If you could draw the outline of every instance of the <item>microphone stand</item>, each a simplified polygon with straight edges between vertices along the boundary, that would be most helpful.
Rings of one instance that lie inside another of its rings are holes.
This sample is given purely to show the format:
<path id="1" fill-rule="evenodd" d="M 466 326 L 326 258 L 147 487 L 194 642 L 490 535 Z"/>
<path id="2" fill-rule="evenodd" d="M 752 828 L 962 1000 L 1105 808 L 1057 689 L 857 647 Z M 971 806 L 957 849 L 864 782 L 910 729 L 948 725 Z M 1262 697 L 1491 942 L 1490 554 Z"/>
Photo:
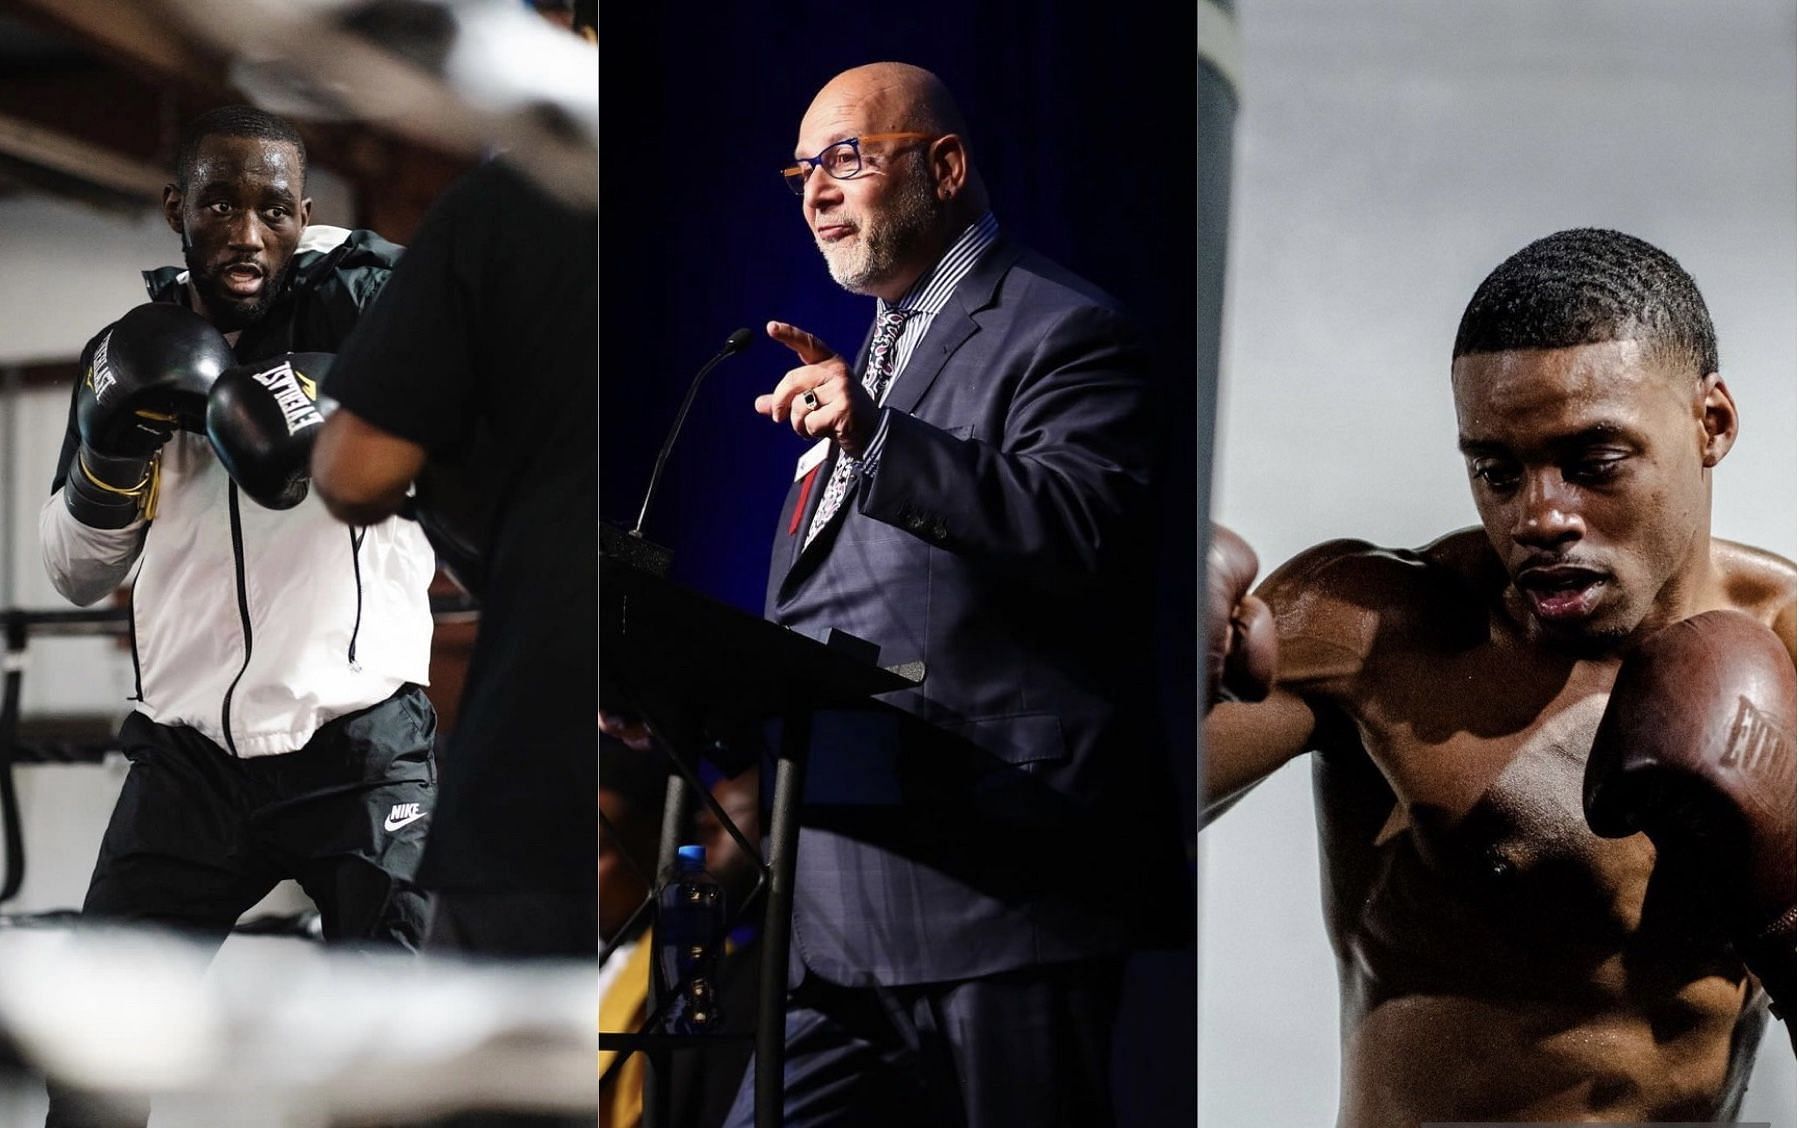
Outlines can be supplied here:
<path id="1" fill-rule="evenodd" d="M 746 348 L 753 339 L 753 334 L 747 328 L 741 328 L 730 334 L 722 349 L 703 365 L 690 384 L 671 429 L 657 456 L 636 523 L 627 535 L 640 539 L 647 514 L 666 462 L 706 375 L 722 361 Z"/>

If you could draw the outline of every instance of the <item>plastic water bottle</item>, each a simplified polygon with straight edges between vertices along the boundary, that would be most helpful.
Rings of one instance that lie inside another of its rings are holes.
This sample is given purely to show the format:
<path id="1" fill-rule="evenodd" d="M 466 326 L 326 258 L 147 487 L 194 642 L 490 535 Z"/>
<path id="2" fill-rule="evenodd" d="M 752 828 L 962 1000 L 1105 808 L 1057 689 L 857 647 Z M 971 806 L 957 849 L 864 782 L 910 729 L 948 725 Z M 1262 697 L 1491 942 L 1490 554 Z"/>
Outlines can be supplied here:
<path id="1" fill-rule="evenodd" d="M 678 1034 L 700 1033 L 716 1027 L 720 1019 L 713 979 L 718 955 L 724 942 L 725 902 L 720 884 L 705 869 L 705 847 L 687 844 L 678 849 L 673 871 L 666 877 L 659 893 L 655 934 L 661 990 L 666 992 L 689 980 L 665 1013 L 666 1032 Z"/>

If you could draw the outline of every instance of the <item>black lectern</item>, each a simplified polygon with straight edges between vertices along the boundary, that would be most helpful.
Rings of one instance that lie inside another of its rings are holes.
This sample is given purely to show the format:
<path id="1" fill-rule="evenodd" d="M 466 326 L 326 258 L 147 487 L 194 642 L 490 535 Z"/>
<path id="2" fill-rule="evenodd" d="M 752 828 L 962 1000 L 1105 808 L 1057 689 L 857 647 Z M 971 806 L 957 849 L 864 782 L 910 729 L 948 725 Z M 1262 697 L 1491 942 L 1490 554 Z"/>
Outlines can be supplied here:
<path id="1" fill-rule="evenodd" d="M 887 708 L 870 696 L 917 685 L 917 679 L 872 664 L 873 647 L 856 639 L 829 646 L 676 585 L 659 574 L 667 559 L 637 539 L 602 525 L 599 569 L 601 708 L 644 716 L 665 744 L 678 774 L 670 777 L 657 873 L 671 866 L 689 790 L 709 807 L 729 834 L 751 857 L 760 857 L 696 778 L 696 760 L 717 735 L 745 731 L 766 718 L 784 717 L 770 803 L 767 859 L 761 859 L 757 894 L 765 897 L 755 1044 L 755 1121 L 757 1128 L 776 1128 L 780 1124 L 784 1047 L 784 1000 L 791 929 L 792 889 L 809 717 L 818 709 Z M 652 996 L 650 1021 L 636 1034 L 600 1034 L 602 1048 L 648 1052 L 651 1066 L 645 1099 L 645 1128 L 661 1128 L 656 1062 L 659 1048 L 705 1040 L 707 1034 L 688 1037 L 651 1032 L 663 1006 Z"/>

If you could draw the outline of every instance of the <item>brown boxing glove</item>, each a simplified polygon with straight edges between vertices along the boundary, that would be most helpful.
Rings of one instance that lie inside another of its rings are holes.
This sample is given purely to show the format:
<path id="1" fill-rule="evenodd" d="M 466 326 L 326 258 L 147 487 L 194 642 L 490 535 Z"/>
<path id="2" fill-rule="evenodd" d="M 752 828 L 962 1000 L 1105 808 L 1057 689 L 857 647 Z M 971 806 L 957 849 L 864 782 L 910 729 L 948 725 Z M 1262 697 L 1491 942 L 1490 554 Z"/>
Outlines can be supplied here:
<path id="1" fill-rule="evenodd" d="M 1671 624 L 1630 648 L 1621 666 L 1586 765 L 1583 805 L 1593 831 L 1610 838 L 1645 832 L 1662 854 L 1684 854 L 1714 880 L 1739 954 L 1768 991 L 1776 1011 L 1792 1030 L 1794 995 L 1795 813 L 1795 673 L 1793 660 L 1777 636 L 1753 618 L 1735 611 L 1711 611 Z"/>
<path id="2" fill-rule="evenodd" d="M 1266 697 L 1274 683 L 1278 656 L 1275 625 L 1271 611 L 1261 599 L 1249 593 L 1259 566 L 1255 553 L 1242 538 L 1228 528 L 1213 523 L 1207 570 L 1207 709 L 1221 700 L 1259 701 Z"/>

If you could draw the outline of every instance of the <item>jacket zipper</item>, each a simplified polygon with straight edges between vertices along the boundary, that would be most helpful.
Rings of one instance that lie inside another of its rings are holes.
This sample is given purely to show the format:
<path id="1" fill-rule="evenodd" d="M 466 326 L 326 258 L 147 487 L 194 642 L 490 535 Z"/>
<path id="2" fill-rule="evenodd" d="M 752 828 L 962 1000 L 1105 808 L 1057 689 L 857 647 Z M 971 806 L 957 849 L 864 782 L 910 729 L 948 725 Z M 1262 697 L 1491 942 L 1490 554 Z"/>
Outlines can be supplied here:
<path id="1" fill-rule="evenodd" d="M 238 486 L 234 481 L 229 483 L 228 498 L 237 594 L 245 651 L 243 663 L 224 695 L 221 718 L 225 745 L 233 757 L 238 756 L 231 730 L 231 703 L 234 692 L 249 666 L 252 652 L 252 631 L 248 604 Z"/>
<path id="2" fill-rule="evenodd" d="M 363 593 L 360 572 L 360 562 L 359 558 L 360 546 L 366 534 L 366 528 L 350 527 L 353 569 L 357 596 L 355 621 L 347 653 L 347 658 L 352 672 L 359 672 L 361 668 L 356 661 L 356 646 L 359 635 L 363 603 Z"/>

